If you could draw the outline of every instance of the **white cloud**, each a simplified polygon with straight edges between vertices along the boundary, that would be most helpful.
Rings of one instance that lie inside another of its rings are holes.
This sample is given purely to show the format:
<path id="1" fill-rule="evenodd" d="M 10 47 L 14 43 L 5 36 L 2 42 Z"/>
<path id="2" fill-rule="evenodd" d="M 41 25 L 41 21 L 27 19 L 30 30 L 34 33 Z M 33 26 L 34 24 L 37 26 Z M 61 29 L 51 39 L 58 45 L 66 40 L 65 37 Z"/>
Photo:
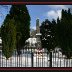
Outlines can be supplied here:
<path id="1" fill-rule="evenodd" d="M 52 10 L 47 12 L 47 17 L 51 19 L 55 19 L 55 21 L 58 17 L 61 18 L 61 10 L 57 10 L 57 11 Z"/>
<path id="2" fill-rule="evenodd" d="M 54 9 L 68 9 L 68 6 L 66 5 L 47 5 L 50 7 Z"/>
<path id="3" fill-rule="evenodd" d="M 67 9 L 71 6 L 67 5 L 48 5 L 49 9 L 45 16 L 49 17 L 47 18 L 51 20 L 54 19 L 56 20 L 59 16 L 59 20 L 61 17 L 61 13 L 62 9 L 67 10 L 69 10 Z"/>

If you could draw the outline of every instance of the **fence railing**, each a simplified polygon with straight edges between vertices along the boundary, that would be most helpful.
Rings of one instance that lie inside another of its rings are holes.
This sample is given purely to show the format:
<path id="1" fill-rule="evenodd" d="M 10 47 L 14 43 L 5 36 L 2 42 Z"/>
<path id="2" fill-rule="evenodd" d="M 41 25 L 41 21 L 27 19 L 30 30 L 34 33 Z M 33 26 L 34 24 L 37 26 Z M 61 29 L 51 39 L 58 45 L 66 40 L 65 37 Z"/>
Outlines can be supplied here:
<path id="1" fill-rule="evenodd" d="M 67 57 L 63 54 L 61 54 L 63 53 L 59 51 L 57 52 L 52 51 L 48 52 L 48 51 L 44 49 L 40 50 L 36 49 L 32 49 L 26 48 L 27 49 L 23 49 L 22 48 L 21 53 L 20 55 L 17 55 L 17 51 L 14 51 L 13 55 L 11 56 L 13 57 L 11 57 L 7 60 L 3 54 L 1 49 L 0 52 L 0 67 L 72 67 L 72 59 L 71 58 L 67 59 Z M 72 52 L 63 52 L 66 53 L 70 53 L 71 55 Z"/>

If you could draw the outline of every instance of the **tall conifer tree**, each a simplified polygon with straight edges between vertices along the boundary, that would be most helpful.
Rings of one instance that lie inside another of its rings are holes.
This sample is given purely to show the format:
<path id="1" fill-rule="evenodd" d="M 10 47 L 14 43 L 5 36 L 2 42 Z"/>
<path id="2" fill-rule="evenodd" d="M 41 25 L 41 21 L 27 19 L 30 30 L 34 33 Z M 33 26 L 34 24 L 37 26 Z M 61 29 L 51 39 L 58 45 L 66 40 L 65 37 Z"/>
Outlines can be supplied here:
<path id="1" fill-rule="evenodd" d="M 28 11 L 26 5 L 12 5 L 10 12 L 11 19 L 12 18 L 14 18 L 17 32 L 17 37 L 16 35 L 17 40 L 16 38 L 17 42 L 17 50 L 19 56 L 20 53 L 20 49 L 22 49 L 24 47 L 26 39 L 28 39 L 30 36 L 30 16 Z"/>
<path id="2" fill-rule="evenodd" d="M 1 25 L 1 30 L 2 44 L 2 51 L 4 55 L 7 59 L 12 56 L 13 52 L 16 48 L 16 28 L 14 24 L 15 23 L 14 19 L 9 19 L 9 15 L 7 15 L 5 20 L 2 26 Z"/>
<path id="3" fill-rule="evenodd" d="M 68 58 L 72 57 L 71 56 L 71 54 L 69 52 L 72 51 L 72 13 L 71 15 L 70 10 L 69 8 L 67 12 L 67 10 L 62 10 L 62 16 L 61 20 L 57 22 L 56 35 L 56 39 L 59 46 L 60 47 L 61 47 L 63 51 L 67 51 L 67 52 L 63 52 L 67 57 Z"/>

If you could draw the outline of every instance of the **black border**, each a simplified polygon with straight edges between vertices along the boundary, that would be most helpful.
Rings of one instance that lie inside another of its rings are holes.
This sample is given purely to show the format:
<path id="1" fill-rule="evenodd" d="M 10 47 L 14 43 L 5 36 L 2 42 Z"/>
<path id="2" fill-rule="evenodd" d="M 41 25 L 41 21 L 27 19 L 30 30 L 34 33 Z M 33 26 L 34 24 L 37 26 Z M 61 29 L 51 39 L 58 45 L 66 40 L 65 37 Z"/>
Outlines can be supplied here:
<path id="1" fill-rule="evenodd" d="M 6 4 L 4 5 L 10 4 L 8 5 L 15 4 L 22 4 L 31 5 L 29 4 L 34 5 L 53 5 L 51 4 L 55 5 L 59 5 L 63 4 L 64 5 L 68 5 L 72 4 L 72 0 L 71 2 L 0 2 L 0 4 Z"/>
<path id="2" fill-rule="evenodd" d="M 12 71 L 10 70 L 15 71 L 25 71 L 23 70 L 28 71 L 26 70 L 33 71 L 35 70 L 38 71 L 46 70 L 51 71 L 71 71 L 72 69 L 72 67 L 0 67 L 0 71 Z M 71 2 L 0 2 L 0 5 L 7 5 L 16 4 L 20 4 L 33 5 L 71 5 L 72 4 L 72 0 Z"/>
<path id="3" fill-rule="evenodd" d="M 71 2 L 71 0 L 70 0 L 0 0 L 0 2 L 68 2 L 66 1 Z"/>
<path id="4" fill-rule="evenodd" d="M 55 71 L 55 70 L 60 71 L 68 71 L 72 70 L 72 67 L 51 67 L 53 68 L 47 67 L 0 67 L 0 70 L 6 71 L 5 70 L 9 71 L 10 70 L 21 71 L 25 70 L 28 71 L 26 70 L 32 71 L 36 70 L 40 71 L 44 70 Z"/>

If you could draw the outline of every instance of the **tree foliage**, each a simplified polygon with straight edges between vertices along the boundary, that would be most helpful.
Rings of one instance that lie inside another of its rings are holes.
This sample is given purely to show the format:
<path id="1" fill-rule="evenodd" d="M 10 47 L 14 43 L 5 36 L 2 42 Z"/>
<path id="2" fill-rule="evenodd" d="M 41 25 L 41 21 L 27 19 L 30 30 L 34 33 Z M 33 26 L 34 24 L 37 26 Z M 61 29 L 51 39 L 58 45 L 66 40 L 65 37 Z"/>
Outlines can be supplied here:
<path id="1" fill-rule="evenodd" d="M 62 16 L 61 20 L 57 19 L 57 23 L 56 32 L 56 39 L 59 47 L 61 47 L 63 51 L 68 51 L 65 53 L 63 54 L 67 55 L 68 59 L 69 58 L 72 56 L 67 52 L 71 51 L 72 51 L 72 13 L 71 15 L 70 10 L 69 8 L 67 12 L 67 10 L 62 10 L 62 14 L 61 12 Z"/>
<path id="2" fill-rule="evenodd" d="M 9 13 L 6 17 L 4 21 L 2 26 L 1 27 L 1 31 L 2 43 L 2 47 L 3 45 L 2 50 L 4 55 L 7 59 L 12 56 L 12 54 L 15 48 L 16 50 L 17 48 L 18 55 L 20 55 L 20 49 L 22 49 L 25 44 L 25 40 L 29 38 L 30 34 L 30 18 L 26 5 L 12 5 L 12 6 Z"/>
<path id="3" fill-rule="evenodd" d="M 14 18 L 16 27 L 17 35 L 16 36 L 17 40 L 16 38 L 17 42 L 17 46 L 16 44 L 17 48 L 18 56 L 20 53 L 20 49 L 22 49 L 24 47 L 25 43 L 25 42 L 30 36 L 30 16 L 28 11 L 26 5 L 12 5 L 10 12 L 10 17 L 13 18 Z"/>
<path id="4" fill-rule="evenodd" d="M 8 14 L 2 26 L 1 25 L 1 30 L 2 44 L 2 51 L 4 55 L 7 59 L 12 56 L 12 54 L 14 50 L 15 48 L 16 50 L 16 28 L 14 24 L 15 20 L 14 22 L 14 19 L 9 19 L 9 15 Z"/>
<path id="5" fill-rule="evenodd" d="M 55 40 L 56 42 L 55 37 L 55 28 L 54 28 L 56 23 L 54 19 L 53 20 L 51 23 L 47 18 L 45 21 L 43 21 L 40 27 L 40 31 L 42 34 L 41 38 L 42 46 L 43 48 L 47 48 L 47 50 L 54 49 L 56 47 L 56 43 Z"/>

